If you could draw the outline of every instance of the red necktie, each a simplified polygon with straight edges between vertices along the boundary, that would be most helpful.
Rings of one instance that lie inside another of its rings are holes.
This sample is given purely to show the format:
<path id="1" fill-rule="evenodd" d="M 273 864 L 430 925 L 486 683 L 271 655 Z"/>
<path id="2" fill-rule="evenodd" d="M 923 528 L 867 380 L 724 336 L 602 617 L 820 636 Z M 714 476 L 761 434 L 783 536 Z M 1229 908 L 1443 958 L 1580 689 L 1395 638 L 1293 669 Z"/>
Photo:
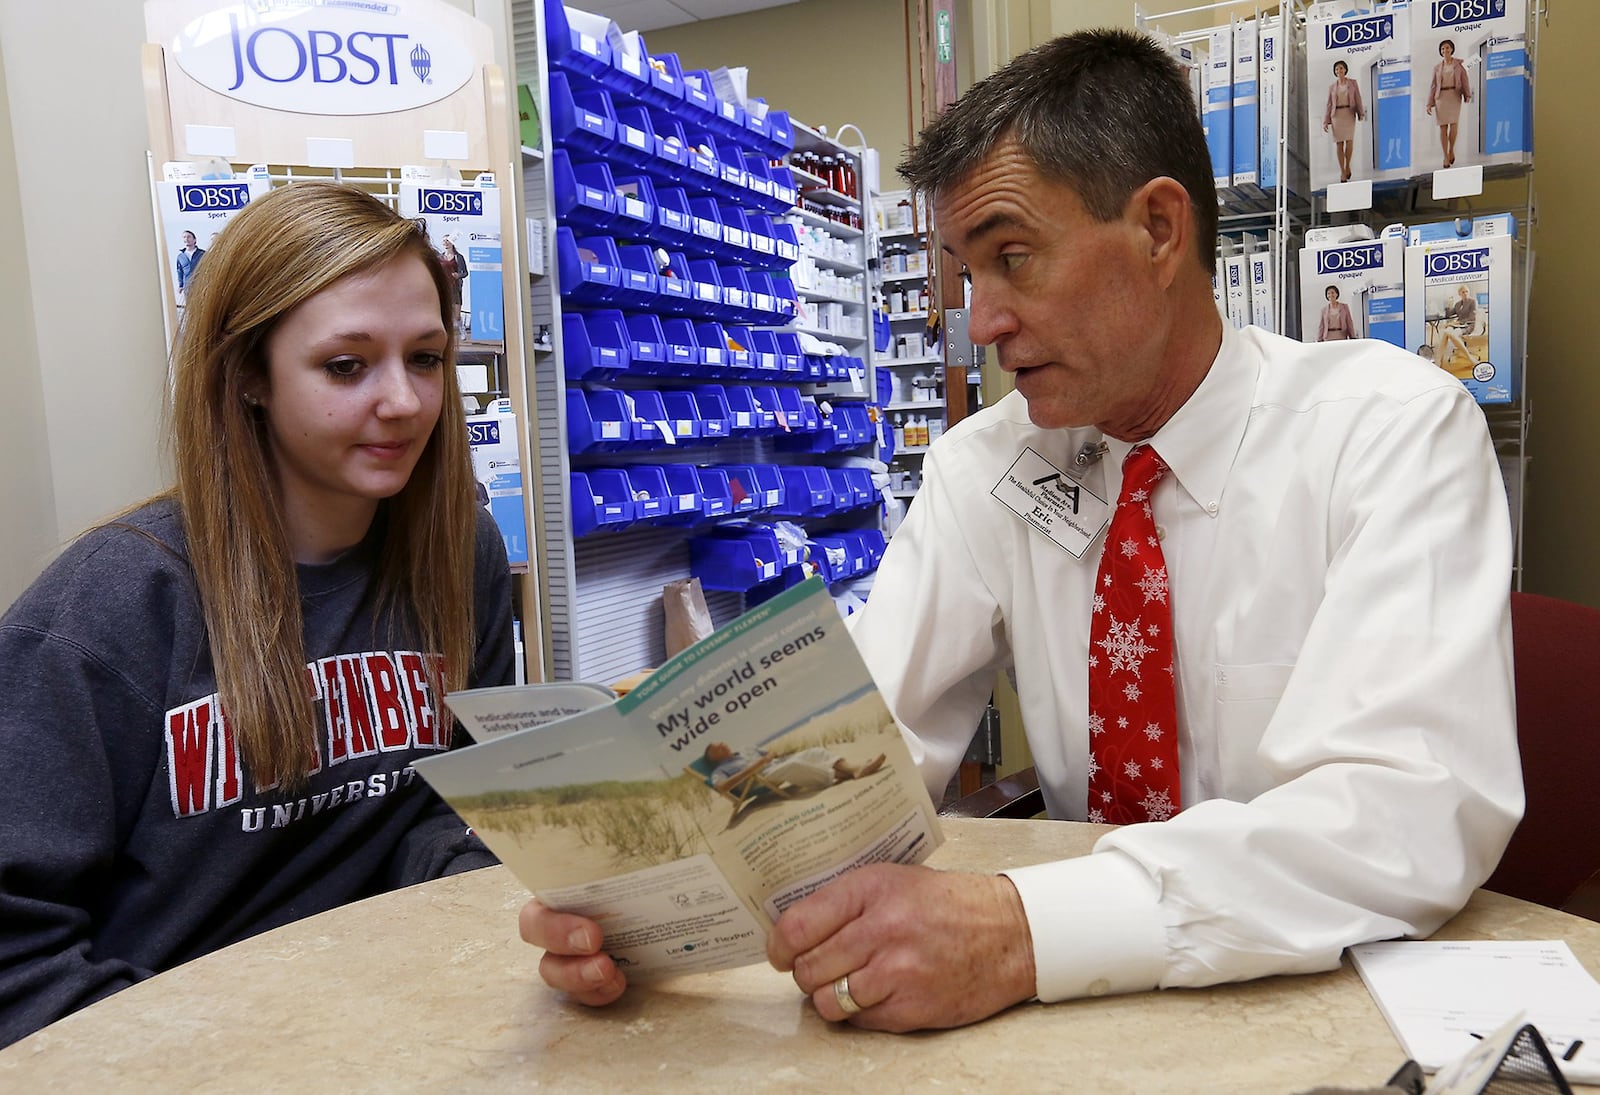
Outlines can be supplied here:
<path id="1" fill-rule="evenodd" d="M 1155 450 L 1143 444 L 1132 449 L 1124 460 L 1122 490 L 1104 542 L 1093 598 L 1089 661 L 1089 718 L 1090 740 L 1088 821 L 1119 824 L 1164 820 L 1181 810 L 1176 723 L 1171 615 L 1166 566 L 1149 502 L 1155 488 L 1168 469 Z"/>

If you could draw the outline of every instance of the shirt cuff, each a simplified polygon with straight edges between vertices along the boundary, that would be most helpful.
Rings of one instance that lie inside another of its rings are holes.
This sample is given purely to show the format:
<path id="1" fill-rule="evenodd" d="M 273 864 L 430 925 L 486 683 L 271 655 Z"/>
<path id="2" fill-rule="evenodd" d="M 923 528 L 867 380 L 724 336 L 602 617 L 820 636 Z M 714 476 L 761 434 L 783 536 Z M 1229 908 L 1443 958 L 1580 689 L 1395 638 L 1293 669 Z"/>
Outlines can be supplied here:
<path id="1" fill-rule="evenodd" d="M 1078 858 L 1004 871 L 1021 898 L 1029 925 L 1036 970 L 1036 997 L 1044 1003 L 1087 996 L 1144 991 L 1157 987 L 1168 968 L 1166 930 L 1159 910 L 1159 887 L 1136 863 L 1116 851 L 1105 851 Z"/>

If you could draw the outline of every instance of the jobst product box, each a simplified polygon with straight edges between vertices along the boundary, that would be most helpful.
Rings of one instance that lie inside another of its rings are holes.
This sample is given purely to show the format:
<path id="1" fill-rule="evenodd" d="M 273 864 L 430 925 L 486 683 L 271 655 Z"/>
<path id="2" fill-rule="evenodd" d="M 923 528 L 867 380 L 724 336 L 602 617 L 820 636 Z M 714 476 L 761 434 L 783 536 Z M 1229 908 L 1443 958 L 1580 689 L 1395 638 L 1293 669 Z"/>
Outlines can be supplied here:
<path id="1" fill-rule="evenodd" d="M 1480 404 L 1503 404 L 1516 400 L 1518 368 L 1522 353 L 1520 302 L 1513 292 L 1521 277 L 1521 252 L 1512 236 L 1502 235 L 1483 238 L 1428 242 L 1405 248 L 1406 343 L 1419 354 L 1462 380 Z"/>
<path id="2" fill-rule="evenodd" d="M 1532 96 L 1526 0 L 1413 0 L 1409 9 L 1416 87 L 1411 110 L 1415 170 L 1419 173 L 1450 166 L 1487 165 L 1527 162 L 1532 154 Z"/>
<path id="3" fill-rule="evenodd" d="M 1232 70 L 1233 32 L 1231 24 L 1212 28 L 1209 37 L 1205 73 L 1205 94 L 1202 121 L 1214 174 L 1214 185 L 1220 188 L 1232 185 Z"/>
<path id="4" fill-rule="evenodd" d="M 1517 237 L 1517 219 L 1513 213 L 1497 213 L 1405 226 L 1404 237 L 1408 245 L 1454 240 L 1476 239 L 1502 235 Z"/>
<path id="5" fill-rule="evenodd" d="M 168 277 L 179 308 L 184 307 L 187 288 L 215 237 L 230 220 L 253 199 L 267 192 L 272 186 L 264 168 L 237 178 L 184 181 L 163 181 L 156 184 Z"/>
<path id="6" fill-rule="evenodd" d="M 1350 338 L 1374 338 L 1405 349 L 1407 342 L 1405 325 L 1404 242 L 1399 239 L 1375 239 L 1318 246 L 1308 244 L 1300 252 L 1301 328 L 1304 341 L 1334 341 Z"/>
<path id="7" fill-rule="evenodd" d="M 494 518 L 503 536 L 509 561 L 513 563 L 526 563 L 529 559 L 522 486 L 523 480 L 516 417 L 503 400 L 492 405 L 490 413 L 466 416 L 470 446 L 479 502 Z"/>
<path id="8" fill-rule="evenodd" d="M 492 176 L 484 173 L 471 185 L 452 186 L 403 181 L 399 188 L 399 209 L 403 216 L 421 219 L 427 226 L 428 236 L 448 272 L 465 267 L 465 278 L 456 275 L 465 329 L 474 342 L 503 343 L 505 336 L 500 208 L 500 193 Z"/>
<path id="9" fill-rule="evenodd" d="M 1258 243 L 1246 256 L 1250 285 L 1249 290 L 1251 322 L 1254 326 L 1278 333 L 1274 284 L 1276 249 L 1276 234 L 1272 233 L 1272 239 Z"/>
<path id="10" fill-rule="evenodd" d="M 1402 5 L 1377 5 L 1366 11 L 1352 11 L 1349 2 L 1318 3 L 1308 10 L 1306 99 L 1310 152 L 1310 186 L 1317 191 L 1340 181 L 1405 179 L 1412 175 L 1412 58 L 1408 9 Z"/>
<path id="11" fill-rule="evenodd" d="M 1306 149 L 1304 83 L 1298 70 L 1298 28 L 1293 25 L 1286 29 L 1280 14 L 1261 16 L 1258 48 L 1259 126 L 1259 185 L 1263 191 L 1272 191 L 1281 185 L 1293 193 L 1303 194 L 1309 191 L 1305 157 Z"/>
<path id="12" fill-rule="evenodd" d="M 1250 301 L 1250 281 L 1247 256 L 1241 250 L 1235 250 L 1225 257 L 1225 291 L 1227 316 L 1234 329 L 1242 329 L 1251 323 Z"/>
<path id="13" fill-rule="evenodd" d="M 1232 143 L 1231 170 L 1233 187 L 1258 185 L 1260 153 L 1260 108 L 1258 54 L 1258 23 L 1255 18 L 1238 20 L 1234 25 L 1232 91 Z"/>

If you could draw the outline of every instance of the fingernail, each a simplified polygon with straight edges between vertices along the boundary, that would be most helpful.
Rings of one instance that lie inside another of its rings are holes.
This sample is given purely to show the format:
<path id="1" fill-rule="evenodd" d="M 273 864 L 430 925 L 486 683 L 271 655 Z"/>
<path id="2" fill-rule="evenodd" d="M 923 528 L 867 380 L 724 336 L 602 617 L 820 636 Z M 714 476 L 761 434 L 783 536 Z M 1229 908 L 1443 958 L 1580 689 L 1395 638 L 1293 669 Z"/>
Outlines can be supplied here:
<path id="1" fill-rule="evenodd" d="M 585 981 L 591 984 L 601 984 L 605 979 L 606 975 L 601 962 L 597 959 L 585 963 L 582 968 L 582 976 Z"/>
<path id="2" fill-rule="evenodd" d="M 580 953 L 590 950 L 587 932 L 583 929 L 578 929 L 571 933 L 568 938 L 568 946 L 573 950 Z"/>

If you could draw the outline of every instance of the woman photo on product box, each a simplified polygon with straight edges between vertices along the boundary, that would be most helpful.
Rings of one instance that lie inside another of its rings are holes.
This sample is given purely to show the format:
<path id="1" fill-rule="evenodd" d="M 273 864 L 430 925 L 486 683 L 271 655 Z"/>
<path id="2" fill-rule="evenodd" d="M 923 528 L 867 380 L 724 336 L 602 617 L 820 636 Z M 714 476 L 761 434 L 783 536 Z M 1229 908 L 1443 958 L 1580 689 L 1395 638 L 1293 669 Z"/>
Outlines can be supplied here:
<path id="1" fill-rule="evenodd" d="M 1439 127 L 1440 143 L 1444 168 L 1455 165 L 1456 147 L 1462 104 L 1472 100 L 1470 78 L 1465 65 L 1455 57 L 1455 47 L 1452 39 L 1443 39 L 1437 49 L 1442 60 L 1434 66 L 1426 108 L 1428 114 L 1434 117 Z"/>
<path id="2" fill-rule="evenodd" d="M 1340 174 L 1340 182 L 1351 180 L 1356 122 L 1365 120 L 1365 111 L 1359 83 L 1348 76 L 1348 64 L 1340 59 L 1333 64 L 1334 79 L 1329 88 L 1322 131 L 1332 133 Z"/>
<path id="3" fill-rule="evenodd" d="M 405 884 L 494 862 L 491 855 L 415 774 L 410 762 L 451 746 L 453 723 L 440 704 L 446 690 L 511 683 L 513 666 L 508 565 L 495 523 L 477 506 L 457 379 L 452 288 L 425 235 L 377 199 L 348 186 L 308 181 L 257 198 L 218 235 L 192 282 L 174 359 L 173 488 L 84 534 L 0 618 L 0 751 L 0 1046 L 153 974 L 278 925 Z"/>
<path id="4" fill-rule="evenodd" d="M 1320 313 L 1317 342 L 1348 340 L 1357 337 L 1354 331 L 1354 321 L 1349 307 L 1340 301 L 1340 289 L 1335 285 L 1328 285 L 1325 291 L 1326 304 Z"/>

